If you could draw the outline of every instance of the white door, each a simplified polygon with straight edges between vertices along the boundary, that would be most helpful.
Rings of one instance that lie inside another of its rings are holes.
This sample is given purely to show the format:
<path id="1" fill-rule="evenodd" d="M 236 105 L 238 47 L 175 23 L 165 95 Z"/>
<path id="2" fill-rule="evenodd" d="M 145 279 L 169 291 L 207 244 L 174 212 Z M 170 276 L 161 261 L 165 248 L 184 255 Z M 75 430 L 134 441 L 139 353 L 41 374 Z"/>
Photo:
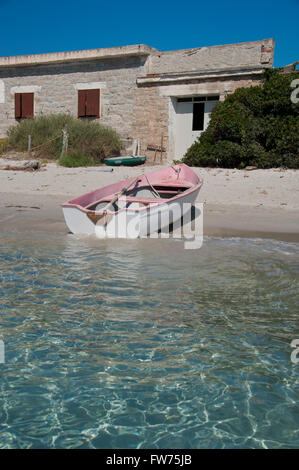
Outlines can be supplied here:
<path id="1" fill-rule="evenodd" d="M 181 159 L 192 144 L 201 134 L 207 127 L 210 119 L 210 113 L 218 101 L 200 101 L 196 98 L 187 98 L 183 101 L 177 101 L 176 105 L 175 126 L 175 159 Z"/>
<path id="2" fill-rule="evenodd" d="M 176 106 L 176 115 L 175 138 L 175 158 L 180 159 L 183 157 L 187 150 L 196 139 L 200 132 L 192 131 L 193 115 L 193 102 L 178 102 Z"/>

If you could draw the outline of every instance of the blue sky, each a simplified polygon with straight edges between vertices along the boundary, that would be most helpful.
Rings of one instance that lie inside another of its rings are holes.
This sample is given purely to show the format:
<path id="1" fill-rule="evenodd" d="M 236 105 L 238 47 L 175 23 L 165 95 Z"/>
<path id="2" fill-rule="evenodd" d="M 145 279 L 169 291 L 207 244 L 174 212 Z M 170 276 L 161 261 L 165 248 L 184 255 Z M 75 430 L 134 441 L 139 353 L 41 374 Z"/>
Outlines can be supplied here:
<path id="1" fill-rule="evenodd" d="M 0 0 L 0 56 L 27 54 L 117 46 L 143 43 L 161 50 L 171 50 L 258 40 L 273 37 L 276 41 L 274 66 L 281 66 L 299 60 L 298 35 L 299 0 L 250 0 L 249 2 L 233 1 L 156 0 L 140 1 L 133 0 L 113 1 L 88 0 L 84 1 L 56 0 L 42 2 L 42 0 Z"/>

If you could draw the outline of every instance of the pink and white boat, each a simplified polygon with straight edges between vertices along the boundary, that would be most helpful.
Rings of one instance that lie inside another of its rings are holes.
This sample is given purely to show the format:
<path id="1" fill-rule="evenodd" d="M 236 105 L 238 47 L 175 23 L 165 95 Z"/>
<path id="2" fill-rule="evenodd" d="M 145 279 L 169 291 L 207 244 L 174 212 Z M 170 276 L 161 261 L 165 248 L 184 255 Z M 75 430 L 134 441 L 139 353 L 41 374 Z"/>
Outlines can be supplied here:
<path id="1" fill-rule="evenodd" d="M 75 234 L 95 235 L 101 238 L 109 237 L 114 238 L 134 238 L 147 236 L 151 233 L 167 228 L 170 222 L 174 223 L 182 217 L 193 205 L 204 181 L 190 168 L 185 163 L 161 169 L 110 185 L 93 191 L 71 200 L 62 204 L 63 211 L 66 223 L 70 231 Z"/>

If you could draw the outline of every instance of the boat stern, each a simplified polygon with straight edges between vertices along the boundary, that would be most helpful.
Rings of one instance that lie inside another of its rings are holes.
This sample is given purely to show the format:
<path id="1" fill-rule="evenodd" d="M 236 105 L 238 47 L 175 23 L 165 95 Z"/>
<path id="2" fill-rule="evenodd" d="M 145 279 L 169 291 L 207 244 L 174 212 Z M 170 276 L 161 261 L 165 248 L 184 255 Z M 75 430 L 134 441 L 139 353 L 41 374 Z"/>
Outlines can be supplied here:
<path id="1" fill-rule="evenodd" d="M 93 221 L 89 218 L 86 212 L 80 210 L 79 208 L 70 206 L 63 204 L 62 206 L 64 218 L 67 225 L 70 231 L 74 234 L 81 234 L 90 235 L 95 233 L 95 225 Z"/>

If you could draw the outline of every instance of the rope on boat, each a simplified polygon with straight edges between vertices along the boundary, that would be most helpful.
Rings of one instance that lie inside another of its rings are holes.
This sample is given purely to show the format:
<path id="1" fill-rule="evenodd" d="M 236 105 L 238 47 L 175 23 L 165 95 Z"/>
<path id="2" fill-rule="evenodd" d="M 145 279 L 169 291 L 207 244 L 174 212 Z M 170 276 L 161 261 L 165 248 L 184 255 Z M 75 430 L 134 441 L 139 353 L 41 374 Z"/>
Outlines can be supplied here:
<path id="1" fill-rule="evenodd" d="M 171 167 L 177 174 L 177 179 L 179 179 L 179 175 L 181 170 L 181 168 L 176 169 L 175 167 L 171 165 Z"/>

